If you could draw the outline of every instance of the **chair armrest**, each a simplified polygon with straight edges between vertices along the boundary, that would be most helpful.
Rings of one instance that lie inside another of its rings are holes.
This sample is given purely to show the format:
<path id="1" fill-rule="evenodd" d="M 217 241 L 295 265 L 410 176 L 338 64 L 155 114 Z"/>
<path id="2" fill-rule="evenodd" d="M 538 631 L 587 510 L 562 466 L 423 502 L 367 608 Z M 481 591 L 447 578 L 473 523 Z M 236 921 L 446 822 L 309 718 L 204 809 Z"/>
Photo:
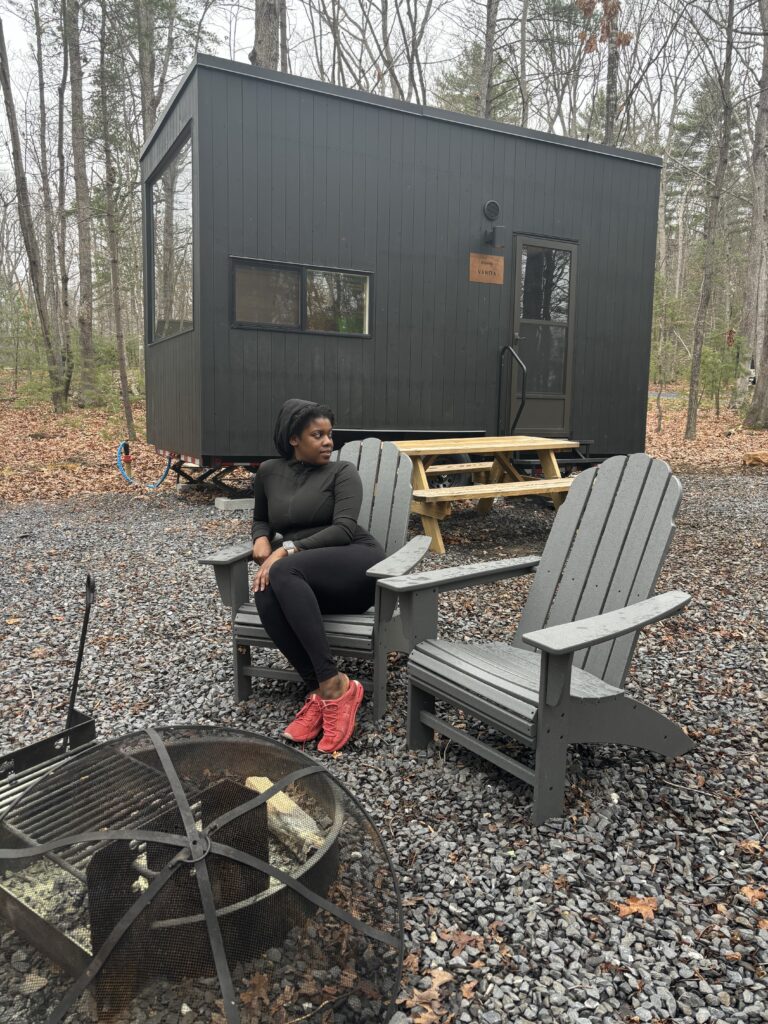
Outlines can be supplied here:
<path id="1" fill-rule="evenodd" d="M 525 634 L 521 639 L 528 644 L 551 655 L 565 655 L 596 644 L 616 638 L 672 615 L 682 609 L 691 599 L 690 595 L 681 591 L 670 591 L 633 604 L 628 607 L 556 626 L 552 626 Z"/>
<path id="2" fill-rule="evenodd" d="M 420 535 L 413 538 L 397 551 L 373 566 L 368 570 L 366 575 L 378 579 L 389 577 L 396 577 L 409 572 L 425 555 L 431 543 L 431 537 Z"/>
<path id="3" fill-rule="evenodd" d="M 216 566 L 228 566 L 233 565 L 240 561 L 249 560 L 252 556 L 253 544 L 240 542 L 198 559 L 198 564 L 206 564 Z"/>
<path id="4" fill-rule="evenodd" d="M 400 593 L 405 593 L 426 590 L 448 590 L 489 583 L 534 571 L 540 562 L 539 555 L 519 558 L 477 563 L 467 566 L 459 566 L 378 580 L 377 586 Z"/>

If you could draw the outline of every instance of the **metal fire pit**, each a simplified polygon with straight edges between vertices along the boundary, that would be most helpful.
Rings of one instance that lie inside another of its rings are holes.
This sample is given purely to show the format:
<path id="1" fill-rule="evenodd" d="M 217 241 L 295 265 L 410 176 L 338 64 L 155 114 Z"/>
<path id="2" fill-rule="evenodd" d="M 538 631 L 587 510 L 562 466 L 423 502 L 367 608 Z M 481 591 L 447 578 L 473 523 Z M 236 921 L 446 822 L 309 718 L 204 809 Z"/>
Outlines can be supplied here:
<path id="1" fill-rule="evenodd" d="M 0 911 L 18 932 L 76 979 L 47 1022 L 131 1022 L 166 1006 L 168 1023 L 193 1009 L 194 1020 L 246 1024 L 257 1021 L 387 1021 L 398 989 L 402 952 L 402 917 L 397 885 L 386 850 L 369 819 L 346 790 L 315 761 L 293 748 L 238 730 L 193 727 L 151 730 L 86 748 L 5 780 L 0 789 Z"/>

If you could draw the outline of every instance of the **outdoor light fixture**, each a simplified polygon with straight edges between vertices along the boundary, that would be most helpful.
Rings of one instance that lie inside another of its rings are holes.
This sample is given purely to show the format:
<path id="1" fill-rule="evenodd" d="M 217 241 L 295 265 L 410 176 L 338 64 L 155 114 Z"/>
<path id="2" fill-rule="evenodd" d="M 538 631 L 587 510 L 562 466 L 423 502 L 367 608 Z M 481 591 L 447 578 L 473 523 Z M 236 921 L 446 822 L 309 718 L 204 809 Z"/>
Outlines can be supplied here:
<path id="1" fill-rule="evenodd" d="M 485 202 L 483 206 L 483 213 L 487 220 L 494 221 L 500 216 L 500 204 L 495 200 L 492 199 Z"/>
<path id="2" fill-rule="evenodd" d="M 484 230 L 484 238 L 485 244 L 499 248 L 503 247 L 497 240 L 499 232 L 504 230 L 503 225 L 492 224 L 492 226 Z M 483 206 L 483 213 L 486 219 L 492 222 L 496 220 L 499 216 L 501 211 L 499 202 L 495 200 L 491 199 L 485 202 Z"/>

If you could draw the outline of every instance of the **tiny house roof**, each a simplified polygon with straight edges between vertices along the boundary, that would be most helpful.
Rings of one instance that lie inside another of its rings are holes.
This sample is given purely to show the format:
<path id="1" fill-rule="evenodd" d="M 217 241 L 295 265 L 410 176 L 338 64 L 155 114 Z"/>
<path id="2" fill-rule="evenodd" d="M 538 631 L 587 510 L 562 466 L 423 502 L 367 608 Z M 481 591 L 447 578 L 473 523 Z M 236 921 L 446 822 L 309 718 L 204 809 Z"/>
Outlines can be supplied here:
<path id="1" fill-rule="evenodd" d="M 661 167 L 663 162 L 660 157 L 521 127 L 511 124 L 458 113 L 372 94 L 365 92 L 229 60 L 210 55 L 198 54 L 182 78 L 162 114 L 158 119 L 141 150 L 141 158 L 146 153 L 173 107 L 175 102 L 198 67 L 264 80 L 288 87 L 349 100 L 356 103 L 395 110 L 416 117 L 464 125 L 502 134 L 546 143 L 552 145 L 602 154 L 619 159 Z"/>

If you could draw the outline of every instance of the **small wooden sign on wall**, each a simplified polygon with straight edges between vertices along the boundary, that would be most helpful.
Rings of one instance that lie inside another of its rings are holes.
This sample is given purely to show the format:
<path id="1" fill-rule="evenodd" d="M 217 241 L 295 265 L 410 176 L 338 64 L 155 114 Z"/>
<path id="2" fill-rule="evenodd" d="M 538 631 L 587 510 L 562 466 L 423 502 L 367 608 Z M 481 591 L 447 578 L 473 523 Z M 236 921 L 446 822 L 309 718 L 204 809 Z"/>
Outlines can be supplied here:
<path id="1" fill-rule="evenodd" d="M 484 283 L 500 285 L 504 284 L 504 257 L 501 256 L 470 252 L 469 257 L 469 278 L 470 282 Z"/>

